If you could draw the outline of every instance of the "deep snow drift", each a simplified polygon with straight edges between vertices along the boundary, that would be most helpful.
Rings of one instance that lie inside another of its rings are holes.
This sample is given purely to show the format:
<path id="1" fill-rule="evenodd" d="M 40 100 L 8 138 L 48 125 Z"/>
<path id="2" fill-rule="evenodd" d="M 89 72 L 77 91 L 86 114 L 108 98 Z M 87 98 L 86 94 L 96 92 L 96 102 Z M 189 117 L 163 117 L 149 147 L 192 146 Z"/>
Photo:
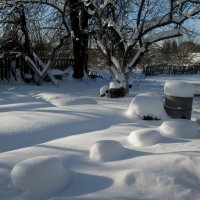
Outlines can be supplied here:
<path id="1" fill-rule="evenodd" d="M 193 106 L 192 121 L 184 120 L 171 120 L 164 111 L 162 101 L 164 97 L 164 85 L 166 81 L 173 80 L 181 81 L 186 80 L 194 85 L 196 91 L 199 87 L 200 76 L 178 76 L 176 77 L 154 77 L 136 80 L 133 84 L 130 94 L 123 98 L 113 99 L 99 96 L 99 90 L 102 85 L 108 85 L 107 81 L 100 80 L 66 81 L 60 82 L 60 88 L 49 85 L 41 86 L 19 85 L 5 84 L 0 87 L 0 185 L 0 199 L 5 200 L 42 200 L 46 199 L 57 200 L 134 200 L 144 199 L 153 200 L 200 200 L 200 133 L 199 129 L 200 119 L 200 96 L 194 96 Z M 149 121 L 142 120 L 143 114 L 162 119 Z M 127 109 L 131 114 L 127 116 Z"/>

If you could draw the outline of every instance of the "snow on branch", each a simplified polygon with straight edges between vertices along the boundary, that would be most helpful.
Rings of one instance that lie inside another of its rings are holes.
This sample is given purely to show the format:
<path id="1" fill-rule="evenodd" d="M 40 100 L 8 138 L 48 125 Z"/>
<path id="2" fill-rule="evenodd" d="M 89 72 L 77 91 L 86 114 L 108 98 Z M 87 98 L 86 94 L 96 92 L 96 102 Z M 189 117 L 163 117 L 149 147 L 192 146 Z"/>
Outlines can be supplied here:
<path id="1" fill-rule="evenodd" d="M 132 37 L 127 44 L 128 46 L 132 46 L 137 42 L 138 38 L 153 30 L 154 29 L 164 26 L 174 23 L 175 24 L 179 24 L 183 23 L 186 19 L 190 18 L 195 15 L 199 13 L 200 13 L 200 6 L 197 6 L 190 10 L 189 15 L 187 13 L 186 15 L 174 16 L 172 16 L 171 18 L 170 13 L 164 16 L 157 17 L 152 19 L 152 20 L 146 22 L 142 25 L 138 26 L 138 27 L 135 31 Z M 196 1 L 194 2 L 196 3 L 200 2 L 200 0 Z"/>
<path id="2" fill-rule="evenodd" d="M 112 27 L 113 29 L 120 39 L 120 42 L 123 42 L 124 49 L 126 49 L 127 46 L 125 42 L 124 43 L 125 40 L 120 29 L 120 28 L 113 20 L 109 19 L 110 20 L 106 20 L 106 23 L 108 27 Z"/>
<path id="3" fill-rule="evenodd" d="M 115 3 L 111 0 L 104 0 L 104 3 L 100 5 L 100 8 L 103 9 L 107 7 L 109 5 L 113 5 L 111 6 L 115 7 Z"/>
<path id="4" fill-rule="evenodd" d="M 100 48 L 105 55 L 107 56 L 108 55 L 107 52 L 105 45 L 99 40 L 97 40 L 97 43 Z"/>
<path id="5" fill-rule="evenodd" d="M 111 56 L 111 60 L 114 65 L 118 71 L 121 71 L 121 69 L 119 61 L 115 56 Z"/>
<path id="6" fill-rule="evenodd" d="M 197 7 L 190 9 L 187 13 L 185 17 L 193 19 L 199 19 L 199 16 L 195 16 L 195 14 L 199 12 L 200 8 L 200 6 L 197 6 Z"/>
<path id="7" fill-rule="evenodd" d="M 127 73 L 129 69 L 133 67 L 131 66 L 135 66 L 135 65 L 138 61 L 141 55 L 147 50 L 149 45 L 151 45 L 151 44 L 162 40 L 171 38 L 180 36 L 182 35 L 180 30 L 178 29 L 173 29 L 175 30 L 163 31 L 158 33 L 154 33 L 154 34 L 148 37 L 143 41 L 143 45 L 137 52 L 133 59 L 127 66 L 125 70 Z"/>
<path id="8" fill-rule="evenodd" d="M 157 27 L 159 27 L 167 25 L 171 23 L 180 24 L 186 20 L 190 16 L 193 16 L 199 13 L 200 11 L 200 6 L 197 6 L 192 9 L 191 8 L 190 14 L 188 17 L 187 13 L 186 15 L 176 16 L 172 16 L 172 17 L 171 19 L 170 14 L 164 15 L 166 16 L 158 17 L 156 18 L 151 21 L 147 22 L 144 24 L 142 32 L 145 33 L 145 32 Z"/>
<path id="9" fill-rule="evenodd" d="M 42 65 L 39 65 L 43 68 L 41 72 L 34 62 L 29 56 L 26 56 L 25 59 L 29 64 L 30 66 L 33 70 L 40 78 L 41 80 L 45 77 L 46 73 L 55 86 L 58 86 L 58 82 L 57 81 L 52 75 L 49 69 L 50 65 L 49 66 L 49 62 L 45 65 L 39 58 L 35 53 L 34 55 L 34 59 L 35 59 Z"/>
<path id="10" fill-rule="evenodd" d="M 190 3 L 199 4 L 200 2 L 200 0 L 176 0 L 178 1 L 174 1 L 173 6 L 174 7 L 180 7 L 184 4 L 186 3 Z"/>
<path id="11" fill-rule="evenodd" d="M 173 29 L 175 30 L 163 31 L 158 33 L 154 33 L 154 34 L 148 37 L 145 40 L 144 39 L 145 43 L 151 44 L 157 42 L 161 40 L 168 39 L 173 37 L 177 37 L 182 35 L 180 29 Z"/>
<path id="12" fill-rule="evenodd" d="M 64 12 L 64 8 L 62 4 L 62 2 L 57 3 L 59 2 L 55 0 L 14 0 L 12 1 L 8 1 L 9 4 L 22 3 L 39 3 L 49 5 L 60 11 L 60 12 Z M 64 0 L 63 3 L 64 5 Z"/>
<path id="13" fill-rule="evenodd" d="M 85 4 L 83 5 L 87 7 L 90 6 L 91 2 L 88 0 L 83 0 L 81 1 Z"/>

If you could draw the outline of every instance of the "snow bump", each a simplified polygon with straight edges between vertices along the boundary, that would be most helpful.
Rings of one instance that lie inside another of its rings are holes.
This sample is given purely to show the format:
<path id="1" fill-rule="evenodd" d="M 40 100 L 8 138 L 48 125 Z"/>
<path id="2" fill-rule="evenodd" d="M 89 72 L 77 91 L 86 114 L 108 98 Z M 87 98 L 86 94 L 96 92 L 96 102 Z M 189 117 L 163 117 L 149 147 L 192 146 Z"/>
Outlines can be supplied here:
<path id="1" fill-rule="evenodd" d="M 29 198 L 47 198 L 55 195 L 61 192 L 66 189 L 69 185 L 71 178 L 70 174 L 64 167 L 60 159 L 58 157 L 40 156 L 42 157 L 37 157 L 28 159 L 21 162 L 15 165 L 11 172 L 11 180 L 13 185 L 16 190 L 22 192 L 23 194 Z"/>
<path id="2" fill-rule="evenodd" d="M 164 142 L 164 138 L 160 133 L 160 132 L 154 129 L 139 129 L 141 130 L 132 131 L 128 137 L 128 141 L 135 146 L 141 147 L 144 146 L 149 146 L 158 144 Z"/>
<path id="3" fill-rule="evenodd" d="M 199 138 L 199 128 L 197 123 L 189 120 L 183 119 L 174 119 L 172 120 L 164 121 L 159 128 L 161 129 L 162 134 L 168 137 L 181 138 L 186 139 L 195 138 Z"/>
<path id="4" fill-rule="evenodd" d="M 103 141 L 98 141 L 93 144 L 90 149 L 90 159 L 97 161 L 101 161 L 105 162 L 119 160 L 125 155 L 126 151 L 126 150 L 122 145 L 121 143 L 116 141 L 110 140 L 101 140 Z"/>

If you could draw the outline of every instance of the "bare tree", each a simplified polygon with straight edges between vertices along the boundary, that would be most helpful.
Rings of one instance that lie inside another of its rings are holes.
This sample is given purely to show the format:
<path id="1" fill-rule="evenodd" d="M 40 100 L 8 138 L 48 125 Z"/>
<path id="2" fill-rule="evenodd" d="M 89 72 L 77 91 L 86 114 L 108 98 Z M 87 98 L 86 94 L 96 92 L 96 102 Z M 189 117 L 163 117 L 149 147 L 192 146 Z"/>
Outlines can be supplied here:
<path id="1" fill-rule="evenodd" d="M 74 78 L 81 79 L 84 75 L 84 69 L 87 73 L 87 69 L 88 47 L 88 21 L 90 17 L 90 15 L 86 10 L 84 5 L 82 1 L 78 0 L 60 1 L 44 0 L 46 1 L 40 0 L 15 0 L 14 5 L 18 4 L 19 3 L 26 3 L 28 4 L 32 3 L 37 4 L 44 4 L 50 6 L 56 10 L 61 14 L 62 18 L 62 23 L 66 30 L 66 32 L 65 36 L 60 38 L 60 44 L 64 44 L 65 40 L 71 37 L 73 41 L 74 64 Z M 53 51 L 52 55 L 55 55 L 55 51 Z M 12 4 L 13 4 L 13 1 L 8 1 Z M 59 48 L 55 48 L 56 51 Z M 58 46 L 61 47 L 61 45 Z"/>
<path id="2" fill-rule="evenodd" d="M 115 80 L 121 84 L 123 88 L 127 88 L 128 84 L 128 74 L 138 63 L 150 45 L 161 40 L 167 39 L 179 36 L 181 35 L 181 25 L 186 19 L 199 13 L 200 11 L 199 0 L 189 1 L 185 0 L 179 1 L 168 0 L 164 1 L 159 0 L 151 1 L 150 0 L 134 1 L 130 0 L 126 2 L 123 9 L 127 10 L 127 4 L 129 8 L 126 14 L 126 19 L 121 24 L 121 20 L 117 20 L 122 12 L 121 7 L 117 5 L 122 1 L 108 0 L 99 5 L 91 0 L 83 1 L 89 12 L 94 11 L 93 15 L 99 28 L 98 31 L 100 34 L 96 35 L 97 42 L 103 53 L 107 56 L 108 64 Z M 134 55 L 131 53 L 135 52 Z"/>

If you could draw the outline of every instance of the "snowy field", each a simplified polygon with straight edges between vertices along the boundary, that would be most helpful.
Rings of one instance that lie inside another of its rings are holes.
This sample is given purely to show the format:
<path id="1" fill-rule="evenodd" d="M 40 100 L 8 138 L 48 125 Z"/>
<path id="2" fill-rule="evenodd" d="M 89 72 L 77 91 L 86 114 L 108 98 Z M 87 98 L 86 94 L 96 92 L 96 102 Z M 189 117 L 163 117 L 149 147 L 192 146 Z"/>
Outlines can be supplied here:
<path id="1" fill-rule="evenodd" d="M 162 77 L 153 77 L 134 82 L 134 86 L 127 97 L 115 99 L 99 97 L 99 88 L 107 83 L 102 80 L 66 81 L 60 82 L 60 88 L 49 85 L 40 86 L 1 84 L 0 89 L 0 200 L 42 200 L 46 199 L 55 200 L 163 200 L 200 200 L 200 195 L 200 96 L 194 97 L 193 106 L 192 121 L 171 120 L 167 118 L 156 121 L 142 121 L 136 114 L 128 115 L 127 111 L 132 100 L 136 95 L 146 92 L 155 92 L 159 97 L 164 98 L 163 85 L 169 80 L 187 81 L 193 84 L 196 89 L 200 88 L 200 76 L 193 76 Z M 156 106 L 152 106 L 151 101 L 145 105 L 151 111 L 159 114 L 160 104 L 158 103 L 158 110 L 153 110 Z"/>

